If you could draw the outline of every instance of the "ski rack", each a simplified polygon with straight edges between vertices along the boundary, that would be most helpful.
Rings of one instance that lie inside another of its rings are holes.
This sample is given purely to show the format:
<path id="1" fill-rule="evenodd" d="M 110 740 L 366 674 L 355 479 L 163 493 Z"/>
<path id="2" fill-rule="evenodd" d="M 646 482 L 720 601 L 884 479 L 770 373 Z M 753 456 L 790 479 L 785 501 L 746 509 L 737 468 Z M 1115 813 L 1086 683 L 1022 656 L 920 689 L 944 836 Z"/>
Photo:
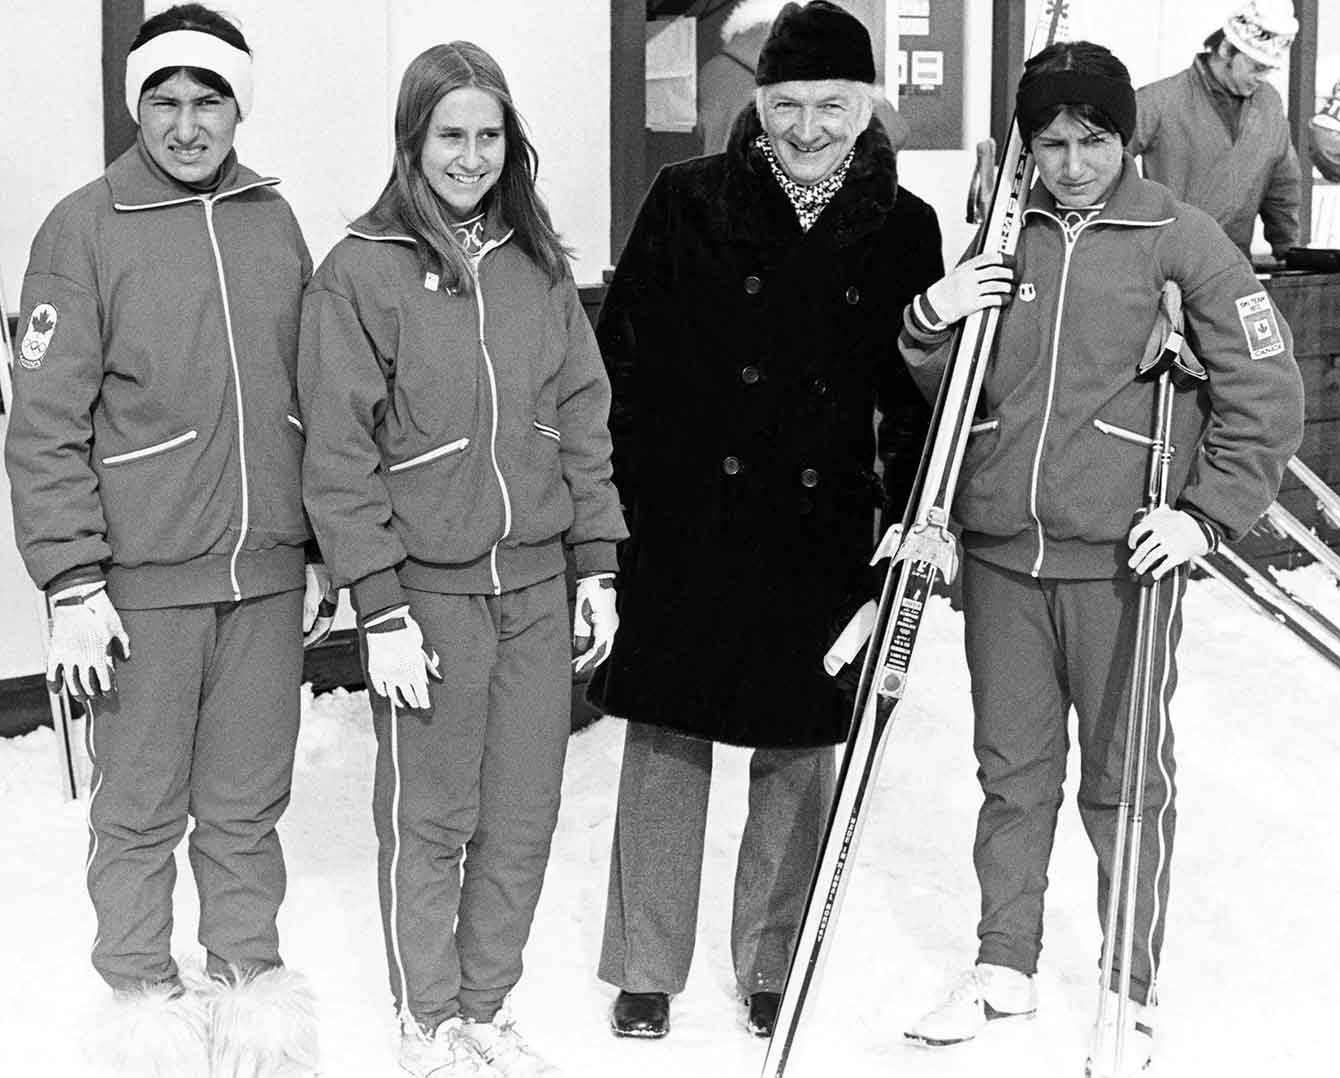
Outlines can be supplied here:
<path id="1" fill-rule="evenodd" d="M 1274 502 L 1266 511 L 1257 527 L 1267 529 L 1278 537 L 1292 542 L 1325 568 L 1336 581 L 1340 581 L 1340 555 L 1292 513 L 1278 502 Z"/>
<path id="2" fill-rule="evenodd" d="M 827 953 L 828 936 L 839 911 L 895 709 L 907 687 L 909 665 L 925 607 L 938 578 L 951 582 L 958 567 L 957 543 L 949 529 L 950 508 L 984 376 L 993 351 L 1001 312 L 992 306 L 966 317 L 955 332 L 952 353 L 937 394 L 927 440 L 902 523 L 889 529 L 876 552 L 876 562 L 893 551 L 861 673 L 849 734 L 837 775 L 835 792 L 762 1072 L 763 1078 L 783 1078 L 806 1004 L 816 988 Z M 1033 160 L 1012 119 L 986 222 L 979 233 L 974 253 L 991 250 L 1009 257 L 1015 250 L 1022 221 L 1022 210 L 1033 176 Z M 1044 0 L 1035 28 L 1029 57 L 1057 40 L 1068 40 L 1072 0 Z"/>
<path id="3" fill-rule="evenodd" d="M 1318 509 L 1330 527 L 1340 530 L 1340 495 L 1328 485 L 1295 455 L 1288 460 L 1287 467 L 1316 497 Z"/>
<path id="4" fill-rule="evenodd" d="M 1295 597 L 1254 567 L 1225 543 L 1216 551 L 1195 559 L 1195 564 L 1212 577 L 1226 584 L 1255 609 L 1283 625 L 1325 658 L 1340 667 L 1340 629 L 1324 615 Z"/>

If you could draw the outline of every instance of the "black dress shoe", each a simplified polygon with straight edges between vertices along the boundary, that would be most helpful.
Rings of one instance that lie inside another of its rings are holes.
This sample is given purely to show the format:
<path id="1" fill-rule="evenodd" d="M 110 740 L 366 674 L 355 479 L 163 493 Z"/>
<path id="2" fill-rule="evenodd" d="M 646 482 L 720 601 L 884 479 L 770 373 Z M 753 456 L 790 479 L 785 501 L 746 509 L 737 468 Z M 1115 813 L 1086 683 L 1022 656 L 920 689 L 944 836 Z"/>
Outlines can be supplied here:
<path id="1" fill-rule="evenodd" d="M 613 1005 L 611 1016 L 611 1029 L 617 1037 L 662 1038 L 669 1032 L 669 994 L 661 992 L 640 993 L 620 991 Z"/>
<path id="2" fill-rule="evenodd" d="M 781 996 L 779 992 L 761 991 L 749 995 L 747 1002 L 747 1029 L 755 1036 L 770 1038 L 774 1032 Z"/>

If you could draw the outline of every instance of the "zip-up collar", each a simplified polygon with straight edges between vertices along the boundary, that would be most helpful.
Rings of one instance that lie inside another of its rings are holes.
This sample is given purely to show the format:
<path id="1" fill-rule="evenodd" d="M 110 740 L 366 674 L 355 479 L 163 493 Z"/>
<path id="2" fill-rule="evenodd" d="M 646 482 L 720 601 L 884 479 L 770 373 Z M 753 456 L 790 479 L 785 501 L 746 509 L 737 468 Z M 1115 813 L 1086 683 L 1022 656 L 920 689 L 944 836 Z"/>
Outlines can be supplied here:
<path id="1" fill-rule="evenodd" d="M 142 142 L 138 138 L 135 144 L 107 168 L 105 175 L 115 209 L 122 212 L 154 209 L 197 202 L 203 203 L 231 197 L 257 188 L 277 185 L 281 181 L 275 177 L 263 177 L 240 163 L 234 150 L 230 150 L 221 166 L 222 179 L 213 191 L 196 191 L 172 180 L 154 164 Z"/>
<path id="2" fill-rule="evenodd" d="M 1101 211 L 1077 229 L 1077 233 L 1096 226 L 1113 225 L 1136 227 L 1165 226 L 1177 219 L 1171 193 L 1158 185 L 1141 179 L 1132 158 L 1127 154 L 1117 183 Z M 1042 216 L 1060 224 L 1065 211 L 1057 205 L 1054 197 L 1039 179 L 1030 192 L 1023 216 Z"/>

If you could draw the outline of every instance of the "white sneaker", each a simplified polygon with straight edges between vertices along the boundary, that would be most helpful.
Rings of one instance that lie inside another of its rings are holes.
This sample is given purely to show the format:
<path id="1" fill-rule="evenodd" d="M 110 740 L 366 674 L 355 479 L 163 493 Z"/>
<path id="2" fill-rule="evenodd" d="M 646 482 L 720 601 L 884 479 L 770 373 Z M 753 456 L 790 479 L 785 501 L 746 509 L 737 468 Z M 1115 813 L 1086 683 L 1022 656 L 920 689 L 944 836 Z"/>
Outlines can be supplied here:
<path id="1" fill-rule="evenodd" d="M 469 1042 L 495 1073 L 503 1078 L 561 1078 L 560 1070 L 533 1050 L 516 1029 L 509 1005 L 505 1000 L 503 1005 L 490 1022 L 465 1020 L 462 1026 L 462 1038 Z"/>
<path id="2" fill-rule="evenodd" d="M 1034 978 L 1008 967 L 978 963 L 955 982 L 946 1000 L 919 1020 L 905 1035 L 908 1040 L 924 1046 L 942 1047 L 974 1039 L 989 1023 L 1007 1019 L 1030 1018 L 1036 1014 L 1037 998 Z"/>
<path id="3" fill-rule="evenodd" d="M 1107 992 L 1103 1023 L 1095 1022 L 1090 1053 L 1085 1069 L 1086 1078 L 1135 1078 L 1148 1068 L 1152 1060 L 1153 1032 L 1152 1022 L 1153 1008 L 1128 1000 L 1126 1012 L 1125 1032 L 1120 1059 L 1116 1058 L 1119 1000 L 1115 993 Z"/>
<path id="4" fill-rule="evenodd" d="M 454 1017 L 443 1021 L 430 1036 L 414 1020 L 407 1018 L 403 1021 L 399 1057 L 399 1067 L 417 1078 L 497 1078 L 497 1074 L 480 1055 L 471 1042 L 462 1032 L 462 1018 Z"/>

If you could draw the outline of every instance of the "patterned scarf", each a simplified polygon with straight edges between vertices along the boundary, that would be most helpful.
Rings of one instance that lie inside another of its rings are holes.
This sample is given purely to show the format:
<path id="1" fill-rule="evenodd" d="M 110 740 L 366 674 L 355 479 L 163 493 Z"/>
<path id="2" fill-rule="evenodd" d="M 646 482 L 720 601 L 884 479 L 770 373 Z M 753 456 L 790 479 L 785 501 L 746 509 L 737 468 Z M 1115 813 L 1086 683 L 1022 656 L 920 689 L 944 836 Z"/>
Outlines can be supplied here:
<path id="1" fill-rule="evenodd" d="M 753 144 L 761 153 L 767 162 L 774 177 L 791 203 L 803 232 L 807 232 L 843 184 L 854 156 L 855 148 L 850 151 L 836 170 L 823 180 L 813 185 L 802 185 L 791 179 L 780 165 L 769 137 L 764 133 L 757 137 Z"/>
<path id="2" fill-rule="evenodd" d="M 456 223 L 452 226 L 454 235 L 467 255 L 473 258 L 479 255 L 485 242 L 485 213 L 481 212 L 467 220 Z"/>

